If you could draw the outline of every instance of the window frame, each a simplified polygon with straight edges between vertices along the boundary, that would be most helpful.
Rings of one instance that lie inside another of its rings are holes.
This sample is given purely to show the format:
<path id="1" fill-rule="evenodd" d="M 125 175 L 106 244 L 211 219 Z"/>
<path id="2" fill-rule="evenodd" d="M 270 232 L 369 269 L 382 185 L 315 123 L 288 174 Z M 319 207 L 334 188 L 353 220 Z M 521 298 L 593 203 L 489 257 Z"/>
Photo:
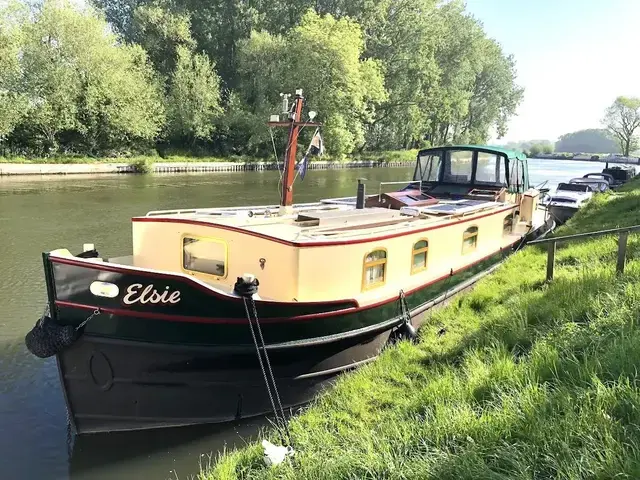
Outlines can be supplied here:
<path id="1" fill-rule="evenodd" d="M 386 284 L 387 276 L 388 252 L 386 248 L 382 247 L 376 247 L 366 252 L 363 258 L 362 277 L 361 290 L 365 291 L 377 288 L 382 286 Z M 374 283 L 367 283 L 366 281 L 368 268 L 382 264 L 384 265 L 382 281 L 377 281 Z M 385 255 L 384 259 L 367 262 L 367 257 L 373 253 L 379 251 L 383 251 Z"/>
<path id="2" fill-rule="evenodd" d="M 411 263 L 411 269 L 410 271 L 411 275 L 419 273 L 428 269 L 428 261 L 429 257 L 428 253 L 429 249 L 429 242 L 427 238 L 421 238 L 416 241 L 412 244 Z M 415 256 L 422 253 L 425 253 L 425 261 L 423 266 L 416 267 L 414 262 Z M 426 242 L 426 246 L 419 249 L 415 248 L 417 244 L 424 241 Z"/>
<path id="3" fill-rule="evenodd" d="M 471 253 L 477 250 L 478 245 L 479 231 L 479 227 L 476 225 L 472 225 L 466 229 L 463 233 L 462 250 L 462 255 L 466 255 Z M 466 240 L 473 237 L 475 240 L 475 242 L 472 250 L 470 247 L 466 247 Z M 475 232 L 471 233 L 469 231 L 475 228 Z"/>
<path id="4" fill-rule="evenodd" d="M 217 280 L 222 280 L 227 278 L 229 273 L 228 264 L 228 244 L 225 240 L 215 237 L 211 237 L 195 234 L 183 233 L 180 238 L 180 266 L 183 273 L 194 276 L 195 275 L 202 275 L 213 278 Z M 211 273 L 203 272 L 196 270 L 192 270 L 185 268 L 184 259 L 184 242 L 185 238 L 208 242 L 221 244 L 224 249 L 224 272 L 222 276 Z"/>

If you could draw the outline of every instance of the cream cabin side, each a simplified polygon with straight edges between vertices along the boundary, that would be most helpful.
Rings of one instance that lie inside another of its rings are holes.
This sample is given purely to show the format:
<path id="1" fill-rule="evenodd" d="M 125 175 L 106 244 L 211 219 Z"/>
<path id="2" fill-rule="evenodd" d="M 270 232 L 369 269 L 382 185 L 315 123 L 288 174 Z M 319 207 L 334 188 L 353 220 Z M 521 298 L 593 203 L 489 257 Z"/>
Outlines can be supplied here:
<path id="1" fill-rule="evenodd" d="M 455 220 L 450 223 L 430 229 L 414 229 L 400 234 L 394 233 L 392 238 L 381 238 L 359 243 L 350 243 L 331 246 L 301 247 L 299 256 L 298 301 L 323 301 L 339 298 L 356 298 L 361 305 L 372 304 L 397 295 L 400 289 L 406 292 L 439 280 L 456 271 L 472 265 L 517 242 L 523 236 L 513 232 L 515 206 L 488 214 Z"/>
<path id="2" fill-rule="evenodd" d="M 294 301 L 298 294 L 297 282 L 291 280 L 298 278 L 298 261 L 296 248 L 251 234 L 218 227 L 214 223 L 210 225 L 154 218 L 151 222 L 144 217 L 132 221 L 133 243 L 133 262 L 136 267 L 187 274 L 224 291 L 231 292 L 238 277 L 246 273 L 254 274 L 260 281 L 260 294 L 262 298 L 283 301 Z"/>

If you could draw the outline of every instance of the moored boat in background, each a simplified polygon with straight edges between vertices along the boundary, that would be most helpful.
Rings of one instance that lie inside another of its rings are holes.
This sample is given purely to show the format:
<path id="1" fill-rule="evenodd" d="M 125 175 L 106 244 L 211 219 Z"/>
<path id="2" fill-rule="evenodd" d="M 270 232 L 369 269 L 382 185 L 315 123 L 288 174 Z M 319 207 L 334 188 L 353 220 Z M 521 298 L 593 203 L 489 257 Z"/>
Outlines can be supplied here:
<path id="1" fill-rule="evenodd" d="M 588 184 L 576 182 L 572 183 L 560 182 L 554 193 L 549 196 L 543 203 L 546 207 L 551 215 L 558 224 L 563 224 L 570 218 L 591 199 L 594 193 L 593 188 Z"/>
<path id="2" fill-rule="evenodd" d="M 546 211 L 538 206 L 540 192 L 529 186 L 527 158 L 524 154 L 494 147 L 469 145 L 436 147 L 419 151 L 412 179 L 398 182 L 400 189 L 366 196 L 365 184 L 358 184 L 356 196 L 294 205 L 292 199 L 297 140 L 302 121 L 303 95 L 298 91 L 285 121 L 273 120 L 272 125 L 290 128 L 280 205 L 245 206 L 154 211 L 132 219 L 132 255 L 103 259 L 91 244 L 78 256 L 63 247 L 43 254 L 49 309 L 27 337 L 27 346 L 40 357 L 56 355 L 70 421 L 78 433 L 152 428 L 227 421 L 274 411 L 277 402 L 289 408 L 309 401 L 335 375 L 373 360 L 390 338 L 413 335 L 412 317 L 436 298 L 495 265 L 529 239 L 545 234 L 553 224 Z M 49 335 L 50 348 L 36 344 Z M 275 386 L 275 403 L 269 386 Z"/>

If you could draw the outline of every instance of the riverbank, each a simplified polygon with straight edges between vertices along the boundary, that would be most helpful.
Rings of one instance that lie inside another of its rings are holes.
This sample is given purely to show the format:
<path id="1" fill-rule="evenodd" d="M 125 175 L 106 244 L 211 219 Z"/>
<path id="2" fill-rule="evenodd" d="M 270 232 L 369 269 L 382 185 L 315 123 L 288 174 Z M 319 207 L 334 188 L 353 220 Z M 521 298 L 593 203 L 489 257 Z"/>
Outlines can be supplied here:
<path id="1" fill-rule="evenodd" d="M 164 158 L 156 156 L 139 156 L 126 159 L 78 157 L 61 157 L 44 159 L 19 157 L 10 159 L 0 157 L 0 175 L 50 175 L 120 173 L 164 173 L 187 172 L 216 172 L 274 170 L 282 167 L 282 163 L 278 164 L 275 160 L 268 160 L 250 157 L 229 157 L 231 158 L 170 156 Z M 320 170 L 344 168 L 400 167 L 414 164 L 417 150 L 373 152 L 355 155 L 345 160 L 337 160 L 327 156 L 312 159 L 307 168 L 311 170 Z"/>
<path id="2" fill-rule="evenodd" d="M 615 276 L 616 238 L 604 238 L 558 246 L 555 279 L 545 284 L 546 251 L 540 247 L 529 247 L 512 256 L 495 274 L 479 282 L 473 291 L 454 300 L 449 306 L 431 314 L 420 331 L 420 339 L 416 346 L 405 342 L 384 352 L 377 361 L 341 378 L 335 386 L 289 423 L 296 454 L 292 462 L 268 469 L 263 463 L 260 444 L 227 454 L 200 475 L 201 480 L 252 478 L 306 479 L 453 478 L 638 478 L 640 471 L 640 390 L 637 385 L 637 366 L 640 362 L 640 262 L 636 258 L 640 245 L 636 234 L 629 239 L 627 268 L 622 276 Z M 616 194 L 600 194 L 558 231 L 557 235 L 640 224 L 640 181 L 633 181 Z M 279 441 L 272 430 L 265 437 Z"/>

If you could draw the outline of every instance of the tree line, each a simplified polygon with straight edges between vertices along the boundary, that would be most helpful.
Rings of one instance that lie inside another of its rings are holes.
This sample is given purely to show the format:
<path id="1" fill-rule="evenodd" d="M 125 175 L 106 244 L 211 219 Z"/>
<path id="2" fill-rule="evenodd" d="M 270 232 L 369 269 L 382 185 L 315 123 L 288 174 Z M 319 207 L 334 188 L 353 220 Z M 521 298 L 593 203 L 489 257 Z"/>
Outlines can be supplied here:
<path id="1" fill-rule="evenodd" d="M 506 143 L 506 147 L 522 150 L 530 156 L 536 156 L 542 154 L 550 154 L 555 151 L 568 154 L 573 153 L 579 153 L 622 154 L 624 157 L 640 153 L 640 98 L 619 96 L 606 110 L 601 122 L 605 128 L 581 130 L 561 135 L 555 145 L 546 140 L 538 140 Z"/>
<path id="2" fill-rule="evenodd" d="M 280 109 L 280 95 L 302 87 L 308 108 L 317 111 L 328 153 L 337 157 L 358 151 L 404 149 L 444 143 L 485 143 L 492 134 L 505 135 L 508 121 L 521 101 L 524 92 L 516 83 L 515 63 L 466 11 L 461 0 L 246 0 L 231 2 L 227 0 L 94 0 L 84 8 L 63 0 L 12 1 L 0 5 L 0 154 L 47 155 L 71 154 L 122 155 L 133 152 L 180 150 L 195 153 L 262 156 L 273 155 L 273 140 L 280 149 L 284 141 L 282 130 L 272 139 L 265 122 Z"/>

